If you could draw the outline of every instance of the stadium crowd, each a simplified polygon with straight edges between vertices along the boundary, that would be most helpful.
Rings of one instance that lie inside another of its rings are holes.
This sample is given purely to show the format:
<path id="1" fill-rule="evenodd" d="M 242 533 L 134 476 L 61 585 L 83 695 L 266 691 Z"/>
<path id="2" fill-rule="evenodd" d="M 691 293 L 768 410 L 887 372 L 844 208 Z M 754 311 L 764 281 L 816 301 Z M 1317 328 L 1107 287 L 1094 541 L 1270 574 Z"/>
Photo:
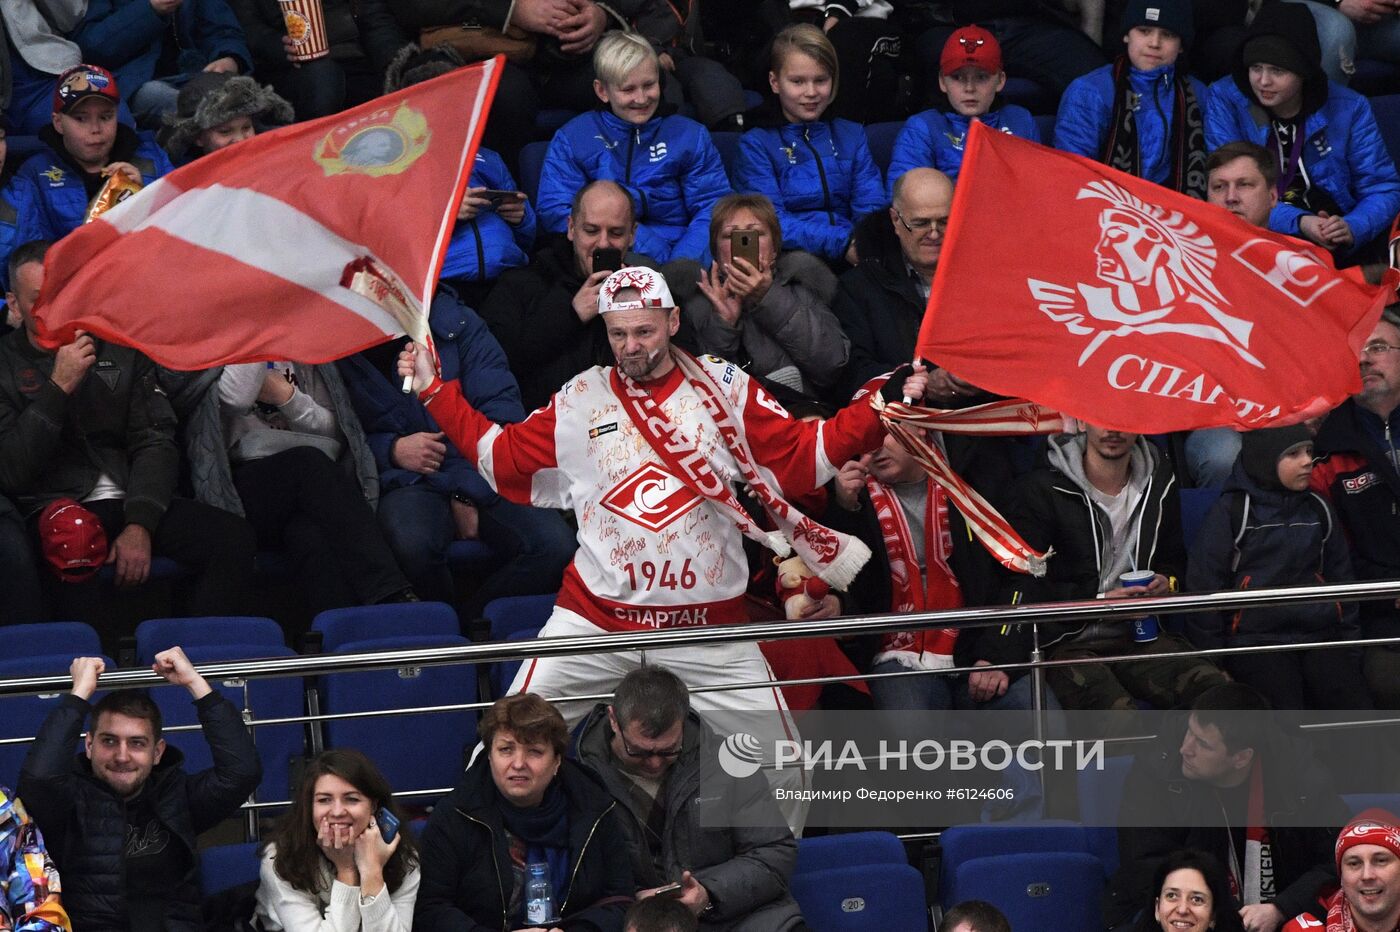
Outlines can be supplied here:
<path id="1" fill-rule="evenodd" d="M 9 329 L 0 343 L 0 623 L 91 620 L 114 645 L 134 621 L 123 598 L 152 588 L 172 616 L 275 616 L 293 641 L 319 612 L 344 606 L 440 600 L 470 619 L 501 596 L 557 595 L 543 636 L 1074 600 L 1400 578 L 1400 302 L 1387 308 L 1359 352 L 1360 390 L 1325 417 L 1290 427 L 1148 436 L 1090 425 L 1042 440 L 920 432 L 1049 564 L 1043 577 L 1008 572 L 977 541 L 955 498 L 880 424 L 871 397 L 960 410 L 999 397 L 914 357 L 972 122 L 1095 160 L 1312 245 L 1374 279 L 1393 260 L 1400 180 L 1366 91 L 1400 90 L 1400 0 L 1079 0 L 1071 11 L 1047 0 L 313 0 L 314 23 L 290 0 L 2 0 L 0 262 Z M 1023 666 L 1033 653 L 1030 625 L 537 659 L 527 661 L 480 724 L 482 752 L 419 833 L 402 829 L 388 783 L 368 757 L 343 747 L 310 760 L 263 855 L 255 918 L 263 929 L 684 929 L 807 929 L 788 888 L 803 813 L 777 807 L 761 777 L 731 781 L 732 805 L 772 809 L 764 830 L 700 831 L 693 788 L 716 753 L 706 710 L 1044 710 L 1053 730 L 1066 710 L 1188 709 L 1185 725 L 1133 766 L 1124 807 L 1167 786 L 1181 804 L 1179 832 L 1124 828 L 1104 915 L 1113 928 L 1392 931 L 1400 920 L 1400 828 L 1388 812 L 1348 822 L 1333 785 L 1304 765 L 1261 787 L 1258 775 L 1286 739 L 1239 732 L 1221 710 L 1400 709 L 1400 644 L 1352 645 L 1400 634 L 1400 601 L 1253 608 L 1153 631 L 1119 620 L 1041 627 L 1039 647 L 1054 661 L 1040 698 Z M 328 116 L 499 53 L 506 61 L 428 312 L 437 358 L 403 340 L 320 366 L 288 358 L 185 373 L 158 366 L 137 349 L 82 333 L 55 350 L 40 344 L 34 318 L 52 245 L 164 174 L 278 126 Z M 75 659 L 72 692 L 47 720 L 0 812 L 9 908 L 0 929 L 199 929 L 197 834 L 232 816 L 260 778 L 256 749 L 236 714 L 177 648 L 156 657 L 155 672 L 190 691 L 215 763 L 186 775 L 151 700 L 122 690 L 90 706 L 104 662 Z M 991 905 L 971 903 L 944 925 L 955 932 L 1005 928 Z M 703 686 L 846 675 L 843 685 L 688 692 Z M 1269 818 L 1304 799 L 1326 828 L 1269 831 Z M 1218 803 L 1239 815 L 1225 831 L 1189 831 L 1196 806 Z M 1198 656 L 1200 647 L 1280 647 L 1322 641 L 1335 648 Z M 1218 492 L 1207 513 L 1183 522 L 1183 488 Z M 996 819 L 1045 816 L 1038 794 L 1026 791 Z M 888 153 L 871 144 L 870 123 L 904 121 Z M 451 555 L 463 540 L 490 554 L 464 568 Z M 1150 262 L 1151 244 L 1123 242 L 1122 257 Z M 795 553 L 781 563 L 768 551 L 781 536 Z M 1268 855 L 1236 856 L 1262 834 Z M 537 916 L 536 885 L 558 896 Z"/>

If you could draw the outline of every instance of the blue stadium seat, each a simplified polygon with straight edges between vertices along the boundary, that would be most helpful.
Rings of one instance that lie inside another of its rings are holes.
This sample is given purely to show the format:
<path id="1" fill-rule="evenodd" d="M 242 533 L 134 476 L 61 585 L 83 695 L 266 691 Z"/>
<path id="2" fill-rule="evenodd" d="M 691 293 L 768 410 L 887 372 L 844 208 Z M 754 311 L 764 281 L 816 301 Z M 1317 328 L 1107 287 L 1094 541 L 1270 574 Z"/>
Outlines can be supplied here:
<path id="1" fill-rule="evenodd" d="M 17 696 L 0 698 L 0 738 L 32 738 L 68 689 L 59 692 L 34 696 Z M 0 679 L 37 676 L 66 675 L 75 653 L 62 653 L 21 657 L 7 656 L 0 660 Z M 13 791 L 16 787 L 21 765 L 30 747 L 30 742 L 0 745 L 0 782 Z M 110 670 L 116 666 L 112 660 L 104 658 Z M 87 655 L 101 656 L 95 652 L 83 651 Z M 74 749 L 75 753 L 81 748 L 79 743 Z"/>
<path id="2" fill-rule="evenodd" d="M 1368 809 L 1375 808 L 1385 809 L 1393 814 L 1400 815 L 1400 793 L 1361 793 L 1342 795 L 1341 799 L 1351 813 L 1355 815 Z"/>
<path id="3" fill-rule="evenodd" d="M 1221 489 L 1205 488 L 1187 488 L 1180 491 L 1183 540 L 1189 551 L 1202 527 L 1207 514 L 1221 494 Z"/>
<path id="4" fill-rule="evenodd" d="M 952 888 L 945 888 L 942 900 L 945 908 L 969 899 L 985 900 L 996 906 L 1005 914 L 1013 929 L 1050 930 L 1057 932 L 1100 932 L 1104 927 L 1100 907 L 1100 899 L 1105 883 L 1102 861 L 1089 853 L 1062 851 L 1038 851 L 1026 853 L 1008 853 L 993 857 L 981 857 L 956 863 L 951 867 L 954 883 Z"/>
<path id="5" fill-rule="evenodd" d="M 1395 162 L 1400 165 L 1400 93 L 1386 96 L 1371 98 L 1370 102 L 1387 149 Z"/>
<path id="6" fill-rule="evenodd" d="M 892 121 L 865 125 L 868 144 L 873 159 L 880 170 L 882 177 L 887 173 L 892 156 L 893 147 L 897 137 L 904 124 L 898 121 Z"/>
<path id="7" fill-rule="evenodd" d="M 72 657 L 100 655 L 102 649 L 99 635 L 91 625 L 80 622 L 45 622 L 41 623 L 0 626 L 0 657 L 10 658 L 37 655 L 68 654 Z"/>
<path id="8" fill-rule="evenodd" d="M 1024 77 L 1008 77 L 1006 84 L 1001 93 L 1001 97 L 1004 102 L 1021 106 L 1035 114 L 1053 114 L 1058 108 L 1058 98 L 1050 88 Z"/>
<path id="9" fill-rule="evenodd" d="M 1118 866 L 1117 827 L 1125 783 L 1134 759 L 1126 754 L 1104 758 L 1104 770 L 1083 769 L 1079 772 L 1077 785 L 1080 820 L 1086 827 L 1090 852 L 1098 856 L 1103 863 L 1106 876 L 1112 876 Z"/>
<path id="10" fill-rule="evenodd" d="M 800 907 L 804 919 L 814 932 L 912 932 L 928 928 L 928 918 L 922 874 L 907 864 L 879 864 L 831 868 L 793 875 L 790 888 Z M 1037 927 L 1027 925 L 1016 928 L 1057 928 L 1052 925 Z"/>
<path id="11" fill-rule="evenodd" d="M 209 897 L 237 886 L 259 880 L 260 860 L 258 850 L 261 842 L 246 842 L 208 847 L 200 851 L 200 882 L 202 896 Z"/>
<path id="12" fill-rule="evenodd" d="M 798 839 L 798 855 L 795 873 L 807 873 L 852 865 L 907 864 L 908 860 L 903 843 L 891 832 L 870 831 L 833 834 Z"/>
<path id="13" fill-rule="evenodd" d="M 543 627 L 553 610 L 555 599 L 554 595 L 504 597 L 492 600 L 483 607 L 483 614 L 490 624 L 490 635 L 492 640 L 507 640 L 512 632 L 529 629 L 536 632 Z"/>
<path id="14" fill-rule="evenodd" d="M 535 121 L 536 129 L 542 133 L 551 136 L 560 128 L 580 113 L 576 111 L 565 109 L 542 109 L 537 114 Z"/>
<path id="15" fill-rule="evenodd" d="M 304 728 L 300 723 L 257 727 L 253 733 L 264 773 L 255 797 L 260 801 L 286 800 L 290 797 L 293 762 L 305 755 Z M 295 717 L 306 714 L 302 679 L 279 677 L 246 680 L 247 705 L 254 719 Z M 218 662 L 296 656 L 289 647 L 274 645 L 201 644 L 184 646 L 187 656 L 197 667 Z M 179 725 L 198 725 L 198 716 L 187 690 L 178 686 L 163 686 L 151 689 L 151 696 L 161 711 L 166 728 Z M 183 752 L 186 772 L 193 773 L 209 768 L 213 761 L 208 745 L 200 730 L 175 732 L 167 731 L 164 736 L 167 744 L 178 748 Z M 245 708 L 244 681 L 212 678 L 209 684 L 241 710 Z"/>
<path id="16" fill-rule="evenodd" d="M 328 652 L 343 652 L 344 645 L 353 642 L 363 642 L 390 639 L 396 642 L 405 637 L 427 637 L 454 638 L 461 635 L 460 622 L 452 607 L 442 602 L 416 602 L 352 607 L 323 611 L 313 620 L 312 630 L 322 633 L 324 650 Z M 382 648 L 369 646 L 368 651 Z"/>
<path id="17" fill-rule="evenodd" d="M 727 175 L 732 185 L 735 185 L 735 166 L 738 153 L 741 134 L 737 132 L 719 131 L 711 134 L 714 143 L 723 163 Z"/>
<path id="18" fill-rule="evenodd" d="M 523 192 L 527 195 L 532 203 L 538 204 L 538 188 L 544 160 L 548 147 L 548 142 L 532 142 L 522 148 L 519 157 L 519 183 Z"/>
<path id="19" fill-rule="evenodd" d="M 523 660 L 503 660 L 490 664 L 489 680 L 493 696 L 497 698 L 504 696 L 515 677 Z M 533 640 L 538 634 L 539 628 L 523 628 L 511 631 L 502 639 L 508 641 L 516 641 Z"/>
<path id="20" fill-rule="evenodd" d="M 464 768 L 463 748 L 475 744 L 476 711 L 470 710 L 332 720 L 325 723 L 326 746 L 358 748 L 373 759 L 396 791 L 428 789 L 455 786 Z M 478 701 L 476 668 L 469 663 L 449 666 L 411 667 L 329 675 L 323 678 L 323 711 L 330 714 L 472 703 Z M 456 633 L 446 634 L 383 637 L 340 644 L 334 651 L 340 653 L 464 645 L 470 642 Z"/>
<path id="21" fill-rule="evenodd" d="M 276 648 L 285 648 L 284 634 L 277 622 L 265 617 L 231 616 L 212 617 L 201 617 L 150 619 L 139 624 L 136 630 L 136 645 L 138 661 L 143 664 L 153 663 L 155 654 L 176 645 L 186 648 L 201 646 L 237 645 L 246 646 L 260 645 Z"/>

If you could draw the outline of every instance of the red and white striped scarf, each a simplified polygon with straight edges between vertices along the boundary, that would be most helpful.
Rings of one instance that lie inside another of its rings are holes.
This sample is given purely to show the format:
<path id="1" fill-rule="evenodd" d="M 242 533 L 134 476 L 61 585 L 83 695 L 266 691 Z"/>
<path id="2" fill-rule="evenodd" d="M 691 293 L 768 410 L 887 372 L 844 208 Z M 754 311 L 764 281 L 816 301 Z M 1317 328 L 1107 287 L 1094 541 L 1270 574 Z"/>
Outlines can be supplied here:
<path id="1" fill-rule="evenodd" d="M 744 535 L 784 558 L 794 551 L 817 575 L 838 590 L 846 590 L 870 556 L 869 548 L 859 540 L 825 527 L 800 512 L 761 476 L 739 420 L 726 396 L 706 370 L 691 355 L 672 346 L 672 357 L 698 395 L 739 467 L 743 479 L 778 529 L 765 533 L 748 516 L 722 477 L 692 440 L 673 424 L 652 398 L 650 393 L 615 367 L 611 371 L 610 386 L 647 444 L 662 461 L 667 471 L 726 515 Z"/>
<path id="2" fill-rule="evenodd" d="M 962 409 L 937 409 L 886 401 L 877 393 L 872 395 L 871 403 L 880 414 L 887 429 L 948 495 L 964 517 L 973 533 L 998 562 L 1009 569 L 1039 577 L 1046 573 L 1045 562 L 1054 551 L 1038 552 L 1025 543 L 1002 515 L 952 469 L 941 449 L 925 440 L 915 428 L 958 434 L 989 436 L 1013 436 L 1059 433 L 1065 430 L 1070 420 L 1058 412 L 1024 400 L 1006 399 Z"/>
<path id="3" fill-rule="evenodd" d="M 947 494 L 937 482 L 926 482 L 924 533 L 925 572 L 923 580 L 919 579 L 917 549 L 901 502 L 892 490 L 872 477 L 867 476 L 866 485 L 888 555 L 891 591 L 891 612 L 895 614 L 960 608 L 963 604 L 962 591 L 949 563 L 953 547 Z M 874 664 L 892 659 L 909 668 L 935 670 L 953 667 L 953 650 L 958 634 L 957 628 L 893 632 L 883 636 Z"/>

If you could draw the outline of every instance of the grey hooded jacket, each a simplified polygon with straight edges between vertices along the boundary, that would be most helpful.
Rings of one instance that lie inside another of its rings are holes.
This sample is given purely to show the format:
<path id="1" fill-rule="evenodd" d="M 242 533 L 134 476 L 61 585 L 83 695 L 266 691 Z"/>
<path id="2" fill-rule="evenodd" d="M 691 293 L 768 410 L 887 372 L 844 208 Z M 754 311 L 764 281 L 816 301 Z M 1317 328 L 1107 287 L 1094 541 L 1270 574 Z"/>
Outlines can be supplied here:
<path id="1" fill-rule="evenodd" d="M 631 792 L 629 779 L 619 771 L 609 746 L 611 731 L 605 704 L 598 704 L 575 732 L 576 759 L 596 770 L 620 806 L 636 881 L 643 889 L 681 880 L 682 870 L 689 870 L 710 895 L 713 908 L 700 915 L 700 928 L 719 932 L 786 932 L 802 922 L 799 908 L 787 886 L 796 863 L 797 845 L 771 795 L 767 780 L 760 773 L 740 780 L 726 775 L 718 765 L 718 737 L 694 711 L 689 712 L 684 725 L 682 751 L 666 775 L 660 791 L 665 800 L 666 816 L 662 832 L 660 864 L 654 863 L 644 839 L 646 813 L 640 812 Z M 715 825 L 735 825 L 727 830 Z"/>

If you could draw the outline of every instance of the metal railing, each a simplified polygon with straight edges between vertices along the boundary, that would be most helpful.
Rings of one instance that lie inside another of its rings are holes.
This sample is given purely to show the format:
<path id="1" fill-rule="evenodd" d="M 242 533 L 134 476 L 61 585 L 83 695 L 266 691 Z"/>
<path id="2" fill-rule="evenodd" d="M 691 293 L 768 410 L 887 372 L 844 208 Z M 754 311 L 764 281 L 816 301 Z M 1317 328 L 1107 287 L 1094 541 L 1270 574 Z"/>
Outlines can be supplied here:
<path id="1" fill-rule="evenodd" d="M 627 632 L 338 654 L 315 654 L 201 664 L 198 670 L 208 681 L 223 683 L 266 678 L 323 676 L 372 670 L 474 664 L 619 651 L 660 650 L 736 642 L 790 640 L 878 634 L 919 629 L 1058 624 L 1151 615 L 1172 615 L 1296 604 L 1400 599 L 1400 580 L 1148 597 L 998 606 L 893 615 L 848 616 L 805 622 L 782 621 L 742 623 L 667 630 Z M 244 717 L 250 727 L 326 722 L 347 719 L 478 710 L 491 704 L 482 702 L 337 713 L 316 711 L 305 715 L 258 719 L 245 691 Z M 68 692 L 72 681 L 65 675 L 0 678 L 0 697 Z M 1153 658 L 1201 657 L 1336 648 L 1337 640 L 1285 645 L 1207 649 L 1153 654 Z M 108 671 L 101 676 L 101 689 L 162 686 L 166 682 L 147 668 Z M 776 685 L 817 685 L 835 682 L 930 675 L 929 671 L 910 670 L 884 674 L 860 674 L 779 680 Z M 1036 660 L 976 667 L 981 671 L 1030 669 L 1037 677 L 1048 668 L 1086 663 L 1082 659 Z M 767 680 L 694 688 L 692 692 L 725 691 L 773 685 Z M 452 788 L 397 790 L 395 797 L 440 796 Z M 1351 647 L 1400 644 L 1400 637 L 1345 641 Z M 246 803 L 250 811 L 288 806 L 287 799 Z M 610 694 L 557 696 L 555 701 L 602 701 Z M 1097 657 L 1091 663 L 1116 663 L 1142 659 L 1128 654 Z M 0 739 L 0 746 L 30 742 L 33 736 Z M 957 675 L 973 668 L 954 667 L 937 671 L 936 675 Z M 167 727 L 170 732 L 199 730 L 199 725 Z M 1378 717 L 1363 724 L 1381 724 L 1398 720 Z"/>

